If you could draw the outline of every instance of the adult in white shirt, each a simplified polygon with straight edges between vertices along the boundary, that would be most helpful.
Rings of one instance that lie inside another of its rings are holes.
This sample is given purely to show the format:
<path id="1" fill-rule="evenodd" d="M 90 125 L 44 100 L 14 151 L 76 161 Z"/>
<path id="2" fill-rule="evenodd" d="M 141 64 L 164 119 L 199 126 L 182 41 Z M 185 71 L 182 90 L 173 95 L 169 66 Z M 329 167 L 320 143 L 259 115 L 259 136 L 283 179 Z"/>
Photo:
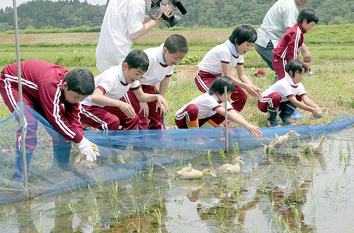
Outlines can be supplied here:
<path id="1" fill-rule="evenodd" d="M 145 0 L 110 0 L 106 10 L 102 25 L 98 43 L 96 50 L 96 67 L 102 72 L 111 67 L 112 66 L 116 66 L 120 64 L 131 50 L 132 42 L 145 35 L 156 26 L 163 21 L 162 17 L 156 20 L 152 20 L 149 16 L 145 15 Z M 172 7 L 168 5 L 163 12 L 168 17 L 173 16 Z"/>
<path id="2" fill-rule="evenodd" d="M 298 6 L 302 6 L 309 0 L 279 0 L 269 9 L 264 18 L 261 26 L 257 32 L 257 39 L 254 45 L 256 50 L 261 56 L 263 60 L 267 63 L 270 68 L 274 70 L 272 64 L 273 55 L 272 51 L 277 45 L 287 30 L 295 24 L 296 24 L 298 15 Z M 304 62 L 311 62 L 311 54 L 308 48 L 303 43 L 301 50 L 303 56 Z"/>

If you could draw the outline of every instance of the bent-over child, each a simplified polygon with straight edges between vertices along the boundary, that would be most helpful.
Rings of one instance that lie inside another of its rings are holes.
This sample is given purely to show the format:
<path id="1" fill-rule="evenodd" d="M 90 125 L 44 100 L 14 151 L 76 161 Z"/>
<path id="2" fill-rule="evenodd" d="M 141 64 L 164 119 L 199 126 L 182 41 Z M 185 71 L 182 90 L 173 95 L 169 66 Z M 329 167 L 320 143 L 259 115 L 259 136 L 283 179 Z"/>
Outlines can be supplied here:
<path id="1" fill-rule="evenodd" d="M 139 120 L 139 115 L 135 113 L 133 107 L 120 99 L 127 93 L 127 91 L 131 88 L 139 101 L 149 102 L 153 101 L 157 101 L 156 108 L 160 110 L 161 115 L 165 114 L 168 109 L 168 104 L 163 96 L 155 94 L 147 94 L 142 91 L 139 81 L 148 68 L 149 64 L 148 58 L 145 52 L 140 50 L 133 50 L 127 55 L 125 59 L 120 65 L 111 67 L 99 75 L 95 79 L 95 89 L 94 93 L 86 98 L 82 103 L 83 108 L 80 115 L 82 123 L 103 130 L 118 130 L 121 125 L 123 130 L 137 129 Z"/>
<path id="2" fill-rule="evenodd" d="M 157 47 L 144 50 L 149 58 L 149 65 L 148 69 L 140 80 L 141 87 L 144 93 L 165 95 L 169 82 L 169 80 L 173 73 L 174 65 L 181 61 L 188 52 L 188 44 L 186 39 L 182 35 L 174 34 L 166 39 L 164 43 Z M 163 129 L 164 116 L 156 109 L 156 101 L 148 102 L 139 102 L 132 89 L 130 89 L 127 94 L 123 97 L 127 103 L 130 103 L 133 107 L 136 113 L 140 115 L 139 126 L 140 129 Z M 159 84 L 159 90 L 158 92 L 155 86 Z"/>
<path id="3" fill-rule="evenodd" d="M 289 118 L 296 109 L 298 107 L 312 113 L 314 117 L 319 118 L 318 112 L 322 111 L 307 94 L 303 84 L 301 82 L 304 74 L 308 72 L 308 68 L 303 62 L 298 59 L 291 59 L 288 63 L 285 69 L 286 73 L 284 78 L 275 83 L 262 93 L 262 99 L 258 100 L 258 107 L 262 112 L 269 113 L 268 121 L 272 127 L 278 126 L 278 121 L 277 119 L 278 111 L 280 111 L 279 117 L 280 117 L 284 125 L 288 125 L 292 123 L 289 120 Z"/>
<path id="4" fill-rule="evenodd" d="M 77 68 L 70 71 L 61 66 L 39 60 L 30 60 L 20 62 L 21 69 L 22 91 L 23 102 L 38 113 L 50 123 L 63 137 L 59 137 L 54 133 L 48 132 L 52 138 L 53 144 L 53 162 L 52 171 L 56 169 L 74 171 L 69 160 L 72 142 L 75 142 L 81 154 L 86 154 L 89 161 L 92 162 L 96 159 L 96 153 L 92 150 L 90 141 L 85 138 L 82 126 L 79 120 L 80 102 L 94 92 L 94 76 L 90 70 L 83 68 Z M 17 63 L 7 65 L 2 71 L 0 78 L 0 91 L 4 102 L 11 112 L 18 108 L 19 94 L 18 84 L 19 80 L 18 76 Z M 33 117 L 26 117 L 25 135 L 27 170 L 29 167 L 32 155 L 37 145 L 37 138 L 36 134 L 38 127 L 38 121 Z M 21 128 L 16 133 L 17 137 L 14 181 L 19 182 L 23 182 L 24 178 L 24 166 L 22 156 L 22 145 Z M 24 115 L 28 114 L 33 115 L 31 111 L 25 109 Z"/>
<path id="5" fill-rule="evenodd" d="M 319 19 L 317 14 L 314 10 L 309 8 L 304 8 L 300 13 L 297 19 L 297 23 L 293 27 L 289 28 L 280 41 L 275 49 L 273 49 L 273 54 L 274 54 L 272 62 L 273 67 L 277 74 L 279 81 L 285 77 L 285 69 L 286 65 L 289 60 L 298 58 L 304 39 L 304 33 L 305 33 L 313 28 L 313 26 L 317 24 Z"/>
<path id="6" fill-rule="evenodd" d="M 204 93 L 208 92 L 210 86 L 214 79 L 222 75 L 230 77 L 233 81 L 235 86 L 234 90 L 231 96 L 233 108 L 240 112 L 244 107 L 247 100 L 247 94 L 241 89 L 243 88 L 251 95 L 257 97 L 261 95 L 261 90 L 253 84 L 245 72 L 243 64 L 244 62 L 244 54 L 250 50 L 257 38 L 257 33 L 253 27 L 246 25 L 241 25 L 234 30 L 227 41 L 222 44 L 218 45 L 209 51 L 198 65 L 198 71 L 195 80 L 199 90 Z M 238 79 L 232 76 L 231 69 L 236 66 Z"/>
<path id="7" fill-rule="evenodd" d="M 197 97 L 177 111 L 175 115 L 175 121 L 178 128 L 218 127 L 225 119 L 225 114 L 227 114 L 228 119 L 239 124 L 247 129 L 251 135 L 258 138 L 262 136 L 260 128 L 249 123 L 233 108 L 229 101 L 223 102 L 225 99 L 224 87 L 227 86 L 227 99 L 231 99 L 230 98 L 235 89 L 235 85 L 232 79 L 226 75 L 221 77 L 217 77 L 210 86 L 208 92 Z"/>

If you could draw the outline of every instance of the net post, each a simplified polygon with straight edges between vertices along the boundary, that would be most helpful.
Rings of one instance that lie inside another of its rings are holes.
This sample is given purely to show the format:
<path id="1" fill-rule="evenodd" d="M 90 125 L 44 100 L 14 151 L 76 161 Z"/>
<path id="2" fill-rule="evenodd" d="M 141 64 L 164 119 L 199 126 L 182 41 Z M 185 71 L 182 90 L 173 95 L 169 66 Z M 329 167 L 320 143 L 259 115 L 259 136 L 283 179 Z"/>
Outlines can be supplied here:
<path id="1" fill-rule="evenodd" d="M 228 91 L 227 90 L 227 86 L 224 86 L 224 92 L 225 98 L 224 103 L 225 101 L 225 145 L 227 157 L 228 162 L 230 161 L 229 158 L 229 153 L 228 136 L 228 119 L 227 115 L 228 111 L 227 106 L 227 95 Z"/>
<path id="2" fill-rule="evenodd" d="M 22 151 L 23 167 L 24 177 L 25 187 L 27 199 L 29 198 L 28 181 L 27 171 L 26 150 L 25 140 L 24 119 L 24 110 L 22 94 L 21 70 L 20 58 L 19 43 L 17 12 L 17 7 L 16 0 L 13 0 L 14 18 L 15 37 L 16 43 L 16 53 L 17 65 L 18 79 L 19 101 L 19 114 L 21 131 L 22 143 L 21 148 L 22 146 Z"/>

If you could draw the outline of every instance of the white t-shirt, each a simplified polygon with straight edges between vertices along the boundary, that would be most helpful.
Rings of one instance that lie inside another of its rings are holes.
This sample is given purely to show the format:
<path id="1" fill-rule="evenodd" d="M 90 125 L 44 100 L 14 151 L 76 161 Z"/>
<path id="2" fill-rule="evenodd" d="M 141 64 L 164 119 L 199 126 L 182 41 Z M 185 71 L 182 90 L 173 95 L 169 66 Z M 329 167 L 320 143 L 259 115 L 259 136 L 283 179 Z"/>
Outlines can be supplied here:
<path id="1" fill-rule="evenodd" d="M 198 108 L 198 119 L 203 119 L 208 118 L 216 114 L 216 109 L 220 107 L 224 107 L 225 109 L 225 104 L 219 102 L 217 97 L 215 94 L 211 95 L 207 92 L 197 97 L 177 111 L 175 115 L 176 116 L 178 116 L 187 106 L 191 104 L 195 104 Z M 227 109 L 233 109 L 232 105 L 228 102 L 227 103 Z"/>
<path id="2" fill-rule="evenodd" d="M 198 70 L 203 71 L 214 74 L 220 74 L 223 72 L 221 63 L 228 63 L 230 64 L 230 68 L 232 68 L 238 64 L 243 64 L 244 60 L 243 55 L 238 55 L 240 56 L 236 57 L 233 55 L 228 47 L 225 41 L 225 43 L 216 46 L 209 51 L 198 65 Z"/>
<path id="3" fill-rule="evenodd" d="M 132 41 L 130 39 L 130 35 L 138 31 L 143 28 L 144 15 L 145 11 L 145 0 L 111 0 L 108 5 L 105 14 L 101 28 L 98 44 L 96 50 L 96 67 L 102 72 L 112 66 L 116 66 L 120 64 L 131 50 Z"/>
<path id="4" fill-rule="evenodd" d="M 287 29 L 295 25 L 297 21 L 298 13 L 297 5 L 295 0 L 278 0 L 268 11 L 265 16 L 261 25 L 257 32 L 257 40 L 255 43 L 265 48 L 270 40 L 272 41 L 274 48 L 275 48 L 285 33 Z"/>
<path id="5" fill-rule="evenodd" d="M 164 44 L 159 45 L 161 46 L 155 48 L 151 48 L 144 50 L 147 55 L 149 59 L 149 65 L 148 69 L 144 74 L 141 80 L 140 81 L 141 84 L 146 85 L 154 86 L 158 84 L 167 76 L 167 77 L 172 76 L 174 66 L 168 66 L 163 57 L 163 48 Z"/>
<path id="6" fill-rule="evenodd" d="M 119 100 L 128 92 L 129 88 L 137 89 L 141 87 L 139 81 L 135 81 L 134 83 L 130 84 L 127 83 L 123 73 L 122 66 L 122 62 L 120 65 L 111 67 L 99 75 L 95 77 L 95 88 L 101 89 L 106 97 L 113 99 Z M 90 95 L 81 102 L 82 105 L 90 106 L 95 105 L 102 107 L 106 106 L 99 105 L 92 102 L 92 95 Z"/>
<path id="7" fill-rule="evenodd" d="M 288 97 L 295 96 L 301 96 L 307 94 L 305 89 L 302 83 L 294 84 L 293 80 L 292 79 L 288 73 L 285 73 L 285 77 L 275 83 L 262 93 L 263 97 L 267 96 L 272 93 L 277 92 L 281 95 L 281 101 L 279 102 L 285 102 L 289 101 Z"/>

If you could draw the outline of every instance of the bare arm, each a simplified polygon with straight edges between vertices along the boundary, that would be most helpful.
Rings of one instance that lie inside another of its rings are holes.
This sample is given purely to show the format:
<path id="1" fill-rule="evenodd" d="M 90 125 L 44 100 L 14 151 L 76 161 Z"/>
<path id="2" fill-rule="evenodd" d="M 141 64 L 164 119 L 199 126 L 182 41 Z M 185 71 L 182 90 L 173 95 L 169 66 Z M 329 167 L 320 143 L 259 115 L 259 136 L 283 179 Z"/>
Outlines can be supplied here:
<path id="1" fill-rule="evenodd" d="M 113 99 L 105 96 L 102 90 L 97 88 L 94 92 L 92 96 L 92 102 L 99 105 L 110 106 L 117 107 L 121 109 L 127 116 L 131 118 L 135 117 L 135 113 L 134 110 L 131 105 L 128 104 L 120 100 Z"/>
<path id="2" fill-rule="evenodd" d="M 251 95 L 256 97 L 260 97 L 261 95 L 262 90 L 255 86 L 253 84 L 250 80 L 248 76 L 246 75 L 244 70 L 243 65 L 238 65 L 236 66 L 238 75 L 238 79 L 232 76 L 231 73 L 230 65 L 226 63 L 222 63 L 223 74 L 230 77 L 234 82 L 236 86 L 238 86 L 244 89 Z"/>
<path id="3" fill-rule="evenodd" d="M 254 136 L 254 137 L 258 138 L 262 136 L 262 134 L 259 127 L 253 125 L 249 123 L 238 113 L 234 110 L 229 110 L 231 111 L 227 111 L 227 115 L 230 120 L 239 124 L 244 127 L 249 131 L 250 135 Z M 220 114 L 220 115 L 225 116 L 225 109 L 222 107 L 220 107 L 215 110 L 215 111 Z"/>
<path id="4" fill-rule="evenodd" d="M 163 21 L 164 21 L 161 16 L 158 20 L 152 20 L 151 18 L 149 21 L 145 15 L 144 20 L 143 28 L 136 32 L 132 34 L 130 34 L 130 37 L 131 41 L 135 41 L 146 34 Z M 171 17 L 173 14 L 172 9 L 173 8 L 169 5 L 168 4 L 164 11 L 164 13 L 167 17 Z"/>
<path id="5" fill-rule="evenodd" d="M 160 83 L 159 94 L 163 96 L 164 96 L 167 90 L 167 86 L 168 88 L 170 78 L 169 77 L 165 77 Z"/>
<path id="6" fill-rule="evenodd" d="M 169 110 L 168 103 L 164 97 L 158 94 L 152 94 L 144 93 L 140 88 L 136 90 L 134 90 L 134 92 L 139 102 L 151 102 L 156 100 L 157 101 L 156 106 L 156 112 L 159 108 L 160 110 L 160 115 L 164 115 Z"/>
<path id="7" fill-rule="evenodd" d="M 308 47 L 303 43 L 301 48 L 301 52 L 303 57 L 303 61 L 307 63 L 311 62 L 311 54 Z"/>
<path id="8" fill-rule="evenodd" d="M 304 102 L 304 103 L 301 102 L 297 100 L 295 96 L 290 97 L 289 99 L 295 106 L 307 111 L 311 112 L 313 115 L 314 116 L 318 118 L 320 117 L 318 114 L 318 112 L 322 111 L 320 109 L 307 95 L 303 95 L 302 98 Z"/>

